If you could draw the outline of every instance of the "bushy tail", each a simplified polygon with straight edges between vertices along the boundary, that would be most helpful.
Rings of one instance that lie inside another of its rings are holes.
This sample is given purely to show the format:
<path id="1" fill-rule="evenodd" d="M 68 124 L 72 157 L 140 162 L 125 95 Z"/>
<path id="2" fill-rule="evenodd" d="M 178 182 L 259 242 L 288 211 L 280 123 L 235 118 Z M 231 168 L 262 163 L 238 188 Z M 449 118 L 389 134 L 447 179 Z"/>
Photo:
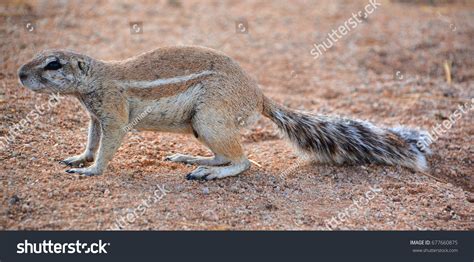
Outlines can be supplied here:
<path id="1" fill-rule="evenodd" d="M 409 129 L 403 127 L 389 128 L 383 128 L 377 127 L 368 122 L 343 118 L 308 114 L 289 109 L 275 103 L 265 96 L 263 114 L 277 124 L 280 129 L 296 146 L 303 153 L 316 157 L 317 161 L 323 162 L 346 163 L 375 163 L 406 166 L 412 169 L 421 171 L 427 169 L 425 154 L 430 153 L 426 137 L 429 135 L 425 132 Z"/>

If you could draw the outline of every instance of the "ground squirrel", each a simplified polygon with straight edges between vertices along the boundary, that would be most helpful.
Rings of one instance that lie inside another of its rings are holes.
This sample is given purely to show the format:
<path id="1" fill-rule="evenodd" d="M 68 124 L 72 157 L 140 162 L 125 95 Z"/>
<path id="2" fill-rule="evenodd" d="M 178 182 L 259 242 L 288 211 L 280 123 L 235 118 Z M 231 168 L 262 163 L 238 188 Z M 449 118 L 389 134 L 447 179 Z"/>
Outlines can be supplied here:
<path id="1" fill-rule="evenodd" d="M 271 119 L 298 149 L 319 162 L 344 163 L 376 163 L 405 166 L 415 170 L 427 169 L 425 155 L 429 149 L 426 144 L 422 149 L 416 144 L 425 141 L 426 132 L 401 127 L 393 128 L 381 128 L 364 121 L 299 112 L 280 105 L 263 95 L 257 84 L 233 59 L 218 51 L 202 47 L 184 46 L 159 48 L 122 61 L 103 61 L 81 54 L 64 50 L 45 50 L 21 67 L 18 73 L 21 84 L 36 92 L 56 92 L 77 97 L 87 110 L 90 116 L 87 147 L 82 154 L 65 159 L 61 162 L 74 168 L 65 171 L 89 176 L 102 174 L 123 140 L 132 122 L 134 129 L 185 133 L 192 134 L 215 154 L 212 158 L 177 154 L 167 157 L 171 161 L 200 165 L 188 175 L 186 179 L 214 179 L 237 175 L 249 169 L 251 163 L 245 155 L 240 140 L 239 129 L 245 124 L 250 124 L 261 114 Z M 93 162 L 90 166 L 84 167 L 88 162 Z"/>

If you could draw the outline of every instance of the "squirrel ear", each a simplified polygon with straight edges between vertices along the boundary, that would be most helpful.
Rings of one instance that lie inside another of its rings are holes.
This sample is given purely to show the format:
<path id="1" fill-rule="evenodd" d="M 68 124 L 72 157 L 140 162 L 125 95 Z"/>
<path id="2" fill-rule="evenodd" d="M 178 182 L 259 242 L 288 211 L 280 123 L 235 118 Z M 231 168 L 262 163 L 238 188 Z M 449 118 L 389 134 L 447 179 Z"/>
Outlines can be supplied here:
<path id="1" fill-rule="evenodd" d="M 82 72 L 82 74 L 86 75 L 88 70 L 88 66 L 87 66 L 86 62 L 80 59 L 78 59 L 77 62 L 78 69 Z"/>

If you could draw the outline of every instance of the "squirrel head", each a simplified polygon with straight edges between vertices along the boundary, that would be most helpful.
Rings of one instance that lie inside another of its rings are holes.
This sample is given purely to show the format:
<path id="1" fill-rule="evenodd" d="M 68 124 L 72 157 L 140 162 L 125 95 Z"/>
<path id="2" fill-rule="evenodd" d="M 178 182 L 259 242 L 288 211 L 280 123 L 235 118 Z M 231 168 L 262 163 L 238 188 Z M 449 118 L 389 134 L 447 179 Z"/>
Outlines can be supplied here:
<path id="1" fill-rule="evenodd" d="M 87 79 L 89 79 L 91 65 L 93 59 L 84 55 L 65 50 L 46 50 L 41 52 L 32 59 L 20 67 L 18 71 L 19 80 L 22 85 L 35 92 L 48 93 L 79 93 L 87 90 Z"/>

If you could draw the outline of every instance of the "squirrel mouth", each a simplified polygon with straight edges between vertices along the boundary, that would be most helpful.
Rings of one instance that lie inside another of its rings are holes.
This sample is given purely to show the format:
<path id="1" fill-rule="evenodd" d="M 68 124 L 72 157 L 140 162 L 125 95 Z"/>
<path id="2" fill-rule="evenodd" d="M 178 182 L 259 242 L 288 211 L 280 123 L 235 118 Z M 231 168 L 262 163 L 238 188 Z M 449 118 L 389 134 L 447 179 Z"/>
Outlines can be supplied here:
<path id="1" fill-rule="evenodd" d="M 22 80 L 20 79 L 19 81 L 20 85 L 32 91 L 37 92 L 45 93 L 52 90 L 49 89 L 51 88 L 48 88 L 44 85 L 40 83 L 28 81 L 29 80 Z"/>

